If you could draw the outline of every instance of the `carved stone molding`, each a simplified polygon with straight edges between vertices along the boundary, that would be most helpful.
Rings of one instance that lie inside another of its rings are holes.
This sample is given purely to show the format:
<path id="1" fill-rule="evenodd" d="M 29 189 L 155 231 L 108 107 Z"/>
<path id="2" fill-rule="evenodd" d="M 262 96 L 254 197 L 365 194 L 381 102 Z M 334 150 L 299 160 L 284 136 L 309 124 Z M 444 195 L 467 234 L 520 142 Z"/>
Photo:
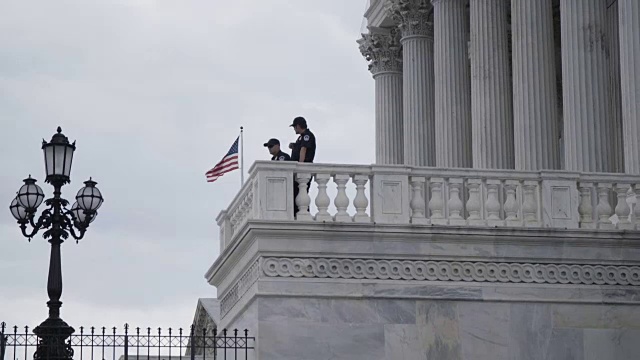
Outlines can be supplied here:
<path id="1" fill-rule="evenodd" d="M 369 70 L 373 75 L 383 72 L 402 72 L 402 48 L 400 42 L 400 36 L 399 31 L 393 29 L 388 31 L 365 34 L 362 34 L 362 38 L 357 41 L 358 42 L 360 51 L 367 61 L 369 61 Z"/>
<path id="2" fill-rule="evenodd" d="M 387 4 L 387 10 L 392 17 L 399 25 L 403 38 L 411 36 L 427 36 L 433 39 L 433 25 L 430 20 L 432 13 L 432 3 L 428 0 L 389 0 Z"/>
<path id="3" fill-rule="evenodd" d="M 222 297 L 220 303 L 220 309 L 221 317 L 224 317 L 242 297 L 257 280 L 260 274 L 260 269 L 259 260 L 256 260 L 247 270 L 233 286 L 233 287 L 226 292 Z"/>
<path id="4" fill-rule="evenodd" d="M 324 278 L 347 279 L 396 280 L 485 282 L 494 283 L 527 283 L 550 284 L 602 285 L 621 285 L 640 286 L 640 266 L 617 266 L 562 264 L 502 263 L 490 262 L 425 261 L 321 258 L 273 258 L 263 258 L 262 270 L 267 277 Z"/>

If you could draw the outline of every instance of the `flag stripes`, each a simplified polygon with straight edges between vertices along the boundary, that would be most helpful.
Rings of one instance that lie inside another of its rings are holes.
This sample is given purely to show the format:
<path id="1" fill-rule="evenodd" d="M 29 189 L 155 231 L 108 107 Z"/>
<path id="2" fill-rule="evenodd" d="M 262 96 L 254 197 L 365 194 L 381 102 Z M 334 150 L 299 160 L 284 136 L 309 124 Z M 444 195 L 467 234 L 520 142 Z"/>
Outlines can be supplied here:
<path id="1" fill-rule="evenodd" d="M 206 173 L 207 182 L 213 182 L 226 173 L 235 170 L 239 168 L 239 156 L 238 152 L 239 146 L 239 137 L 238 137 L 222 160 Z"/>

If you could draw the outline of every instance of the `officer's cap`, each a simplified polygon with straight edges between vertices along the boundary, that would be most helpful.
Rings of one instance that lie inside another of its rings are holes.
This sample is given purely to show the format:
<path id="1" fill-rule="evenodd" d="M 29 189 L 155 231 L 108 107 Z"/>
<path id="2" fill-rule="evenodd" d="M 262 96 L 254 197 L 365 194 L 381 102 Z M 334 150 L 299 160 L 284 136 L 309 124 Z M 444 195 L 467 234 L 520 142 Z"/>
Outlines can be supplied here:
<path id="1" fill-rule="evenodd" d="M 306 120 L 305 118 L 300 116 L 301 117 L 298 117 L 294 118 L 293 123 L 289 126 L 294 127 L 297 125 L 302 126 L 300 127 L 306 128 L 307 126 Z"/>
<path id="2" fill-rule="evenodd" d="M 273 138 L 267 141 L 269 142 L 265 143 L 264 142 L 264 147 L 270 147 L 276 145 L 280 145 L 280 143 L 278 139 Z"/>

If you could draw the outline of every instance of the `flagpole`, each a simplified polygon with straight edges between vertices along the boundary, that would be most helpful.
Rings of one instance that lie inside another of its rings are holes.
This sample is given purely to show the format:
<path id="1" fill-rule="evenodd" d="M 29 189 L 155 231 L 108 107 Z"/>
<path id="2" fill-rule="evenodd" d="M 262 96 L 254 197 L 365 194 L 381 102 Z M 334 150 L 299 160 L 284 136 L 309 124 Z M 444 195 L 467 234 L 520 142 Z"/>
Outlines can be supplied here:
<path id="1" fill-rule="evenodd" d="M 243 136 L 243 126 L 241 126 L 240 129 L 240 142 L 241 146 L 240 150 L 241 176 L 241 187 L 243 186 L 244 182 L 244 154 L 243 147 L 244 143 Z"/>

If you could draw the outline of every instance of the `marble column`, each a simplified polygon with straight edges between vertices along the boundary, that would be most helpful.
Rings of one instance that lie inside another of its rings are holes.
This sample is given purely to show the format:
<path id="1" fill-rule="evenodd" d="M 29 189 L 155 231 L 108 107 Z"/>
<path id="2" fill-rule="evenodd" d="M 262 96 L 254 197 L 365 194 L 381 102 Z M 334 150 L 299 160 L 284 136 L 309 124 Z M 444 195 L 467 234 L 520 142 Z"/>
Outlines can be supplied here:
<path id="1" fill-rule="evenodd" d="M 404 163 L 408 165 L 423 166 L 435 166 L 435 114 L 434 103 L 435 99 L 433 57 L 433 26 L 427 21 L 431 6 L 428 0 L 389 0 L 389 12 L 399 25 L 402 36 L 401 41 L 403 50 L 403 95 Z"/>
<path id="2" fill-rule="evenodd" d="M 631 174 L 640 174 L 640 2 L 636 0 L 618 0 L 619 14 L 620 58 L 622 109 L 622 115 L 624 134 L 624 150 L 625 172 Z"/>
<path id="3" fill-rule="evenodd" d="M 383 31 L 371 28 L 372 33 L 363 35 L 358 42 L 361 53 L 369 63 L 369 69 L 373 75 L 375 83 L 375 110 L 376 164 L 403 164 L 403 127 L 402 108 L 403 104 L 402 83 L 402 53 L 399 30 Z"/>
<path id="4" fill-rule="evenodd" d="M 560 0 L 561 22 L 564 133 L 565 153 L 565 169 L 571 171 L 596 172 L 610 172 L 614 170 L 612 159 L 613 143 L 611 139 L 611 127 L 609 121 L 608 92 L 608 65 L 607 61 L 608 51 L 606 40 L 606 0 Z"/>
<path id="5" fill-rule="evenodd" d="M 560 163 L 558 148 L 558 117 L 555 54 L 553 27 L 552 0 L 511 0 L 512 36 L 514 139 L 515 161 L 515 170 L 526 170 L 559 169 Z"/>
<path id="6" fill-rule="evenodd" d="M 507 19 L 509 2 L 504 0 L 470 0 L 470 28 L 471 42 L 470 46 L 471 68 L 471 91 L 473 168 L 514 169 L 513 112 L 512 85 L 509 64 L 508 23 Z"/>
<path id="7" fill-rule="evenodd" d="M 469 18 L 466 9 L 467 0 L 432 0 L 434 11 L 434 54 L 435 88 L 439 90 L 435 94 L 435 120 L 436 166 L 441 167 L 451 167 L 470 168 L 472 164 L 471 139 L 471 102 L 470 69 L 468 49 Z"/>
<path id="8" fill-rule="evenodd" d="M 618 3 L 617 1 L 610 4 L 607 10 L 606 23 L 607 21 L 607 40 L 609 52 L 608 68 L 609 82 L 608 98 L 609 102 L 609 116 L 608 120 L 611 127 L 613 152 L 612 150 L 613 171 L 618 172 L 624 172 L 624 156 L 622 124 L 621 82 L 620 71 L 620 52 L 618 10 Z"/>

